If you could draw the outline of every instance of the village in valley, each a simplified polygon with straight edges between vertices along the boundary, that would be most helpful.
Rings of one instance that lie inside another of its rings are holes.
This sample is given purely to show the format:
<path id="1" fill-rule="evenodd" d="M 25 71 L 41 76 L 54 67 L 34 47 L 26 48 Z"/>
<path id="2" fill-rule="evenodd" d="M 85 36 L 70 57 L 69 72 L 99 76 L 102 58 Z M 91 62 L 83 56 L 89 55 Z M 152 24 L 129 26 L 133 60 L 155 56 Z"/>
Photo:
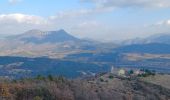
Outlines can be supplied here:
<path id="1" fill-rule="evenodd" d="M 126 78 L 131 77 L 136 77 L 134 76 L 139 77 L 145 77 L 151 75 L 155 75 L 156 73 L 156 71 L 155 70 L 143 69 L 137 69 L 123 68 L 117 68 L 113 66 L 111 68 L 110 74 L 117 76 L 124 77 L 128 77 Z"/>
<path id="2" fill-rule="evenodd" d="M 93 83 L 109 82 L 109 81 L 111 82 L 115 79 L 119 79 L 123 80 L 121 79 L 125 80 L 123 79 L 127 80 L 125 79 L 130 80 L 138 80 L 138 79 L 147 77 L 152 76 L 156 76 L 154 75 L 158 74 L 155 70 L 143 69 L 137 69 L 123 68 L 119 68 L 112 66 L 110 70 L 110 72 L 105 72 L 97 74 L 94 76 L 94 80 L 91 76 L 89 79 L 90 81 L 88 82 Z"/>

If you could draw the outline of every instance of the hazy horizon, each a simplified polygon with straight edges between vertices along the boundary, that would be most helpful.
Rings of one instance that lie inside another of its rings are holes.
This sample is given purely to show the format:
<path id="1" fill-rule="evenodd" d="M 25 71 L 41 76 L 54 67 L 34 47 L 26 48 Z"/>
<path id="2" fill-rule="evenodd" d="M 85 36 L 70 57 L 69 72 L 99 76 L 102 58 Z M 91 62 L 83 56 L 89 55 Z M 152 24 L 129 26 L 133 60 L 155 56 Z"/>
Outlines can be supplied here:
<path id="1" fill-rule="evenodd" d="M 163 0 L 131 0 L 133 1 L 123 0 L 119 1 L 113 0 L 69 0 L 56 1 L 58 0 L 51 1 L 43 0 L 45 1 L 39 0 L 2 0 L 0 4 L 1 8 L 0 13 L 0 35 L 3 36 L 9 35 L 20 34 L 32 29 L 38 29 L 44 31 L 64 29 L 68 32 L 77 37 L 82 38 L 88 38 L 100 41 L 119 41 L 136 38 L 141 38 L 150 36 L 155 34 L 164 33 L 170 33 L 170 22 L 169 18 L 170 6 L 170 1 L 166 0 L 162 1 Z"/>

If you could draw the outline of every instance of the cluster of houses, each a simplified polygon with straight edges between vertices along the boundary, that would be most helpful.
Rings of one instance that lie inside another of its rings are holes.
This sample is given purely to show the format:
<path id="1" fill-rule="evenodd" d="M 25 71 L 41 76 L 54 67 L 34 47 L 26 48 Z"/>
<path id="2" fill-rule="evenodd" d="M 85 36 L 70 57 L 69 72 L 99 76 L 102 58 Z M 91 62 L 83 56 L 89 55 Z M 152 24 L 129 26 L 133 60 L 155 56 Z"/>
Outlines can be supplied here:
<path id="1" fill-rule="evenodd" d="M 111 73 L 106 72 L 97 74 L 95 74 L 95 79 L 93 79 L 93 77 L 89 77 L 88 80 L 89 78 L 89 83 L 105 82 L 108 82 L 115 77 L 118 78 L 124 79 L 127 78 L 136 79 L 138 77 L 146 77 L 151 75 L 155 75 L 155 71 L 150 70 L 146 69 L 137 69 L 123 68 L 119 68 L 112 66 L 110 72 Z M 96 81 L 94 81 L 97 77 L 98 80 Z M 93 80 L 92 82 L 91 79 Z"/>
<path id="2" fill-rule="evenodd" d="M 155 74 L 155 71 L 151 71 L 147 69 L 136 69 L 122 68 L 117 68 L 113 66 L 111 68 L 111 72 L 110 73 L 115 75 L 127 77 L 130 76 L 142 76 L 143 74 L 143 76 L 147 75 L 151 75 Z"/>

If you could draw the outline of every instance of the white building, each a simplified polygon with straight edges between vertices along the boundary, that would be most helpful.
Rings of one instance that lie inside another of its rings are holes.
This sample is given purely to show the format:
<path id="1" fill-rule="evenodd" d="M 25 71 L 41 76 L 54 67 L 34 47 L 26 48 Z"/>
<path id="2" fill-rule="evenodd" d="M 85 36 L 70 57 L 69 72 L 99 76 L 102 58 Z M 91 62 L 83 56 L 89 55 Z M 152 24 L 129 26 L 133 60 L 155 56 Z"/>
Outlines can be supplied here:
<path id="1" fill-rule="evenodd" d="M 120 69 L 118 72 L 118 75 L 121 76 L 125 76 L 126 72 L 124 69 Z"/>

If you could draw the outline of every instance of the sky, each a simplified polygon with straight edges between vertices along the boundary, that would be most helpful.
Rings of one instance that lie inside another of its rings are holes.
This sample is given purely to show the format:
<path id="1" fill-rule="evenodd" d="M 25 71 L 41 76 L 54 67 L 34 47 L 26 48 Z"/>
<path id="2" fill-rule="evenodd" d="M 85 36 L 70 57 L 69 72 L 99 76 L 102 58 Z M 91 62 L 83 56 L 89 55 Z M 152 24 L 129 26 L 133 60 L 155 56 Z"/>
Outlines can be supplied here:
<path id="1" fill-rule="evenodd" d="M 20 34 L 32 29 L 38 29 L 44 31 L 56 30 L 63 29 L 69 33 L 77 37 L 82 38 L 88 38 L 100 41 L 119 41 L 136 38 L 141 38 L 157 34 L 164 33 L 170 33 L 170 0 L 0 0 L 0 36 Z"/>

